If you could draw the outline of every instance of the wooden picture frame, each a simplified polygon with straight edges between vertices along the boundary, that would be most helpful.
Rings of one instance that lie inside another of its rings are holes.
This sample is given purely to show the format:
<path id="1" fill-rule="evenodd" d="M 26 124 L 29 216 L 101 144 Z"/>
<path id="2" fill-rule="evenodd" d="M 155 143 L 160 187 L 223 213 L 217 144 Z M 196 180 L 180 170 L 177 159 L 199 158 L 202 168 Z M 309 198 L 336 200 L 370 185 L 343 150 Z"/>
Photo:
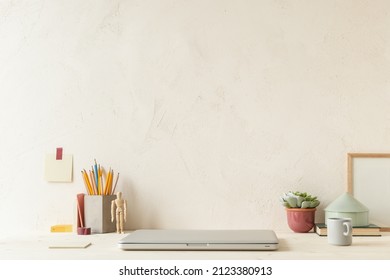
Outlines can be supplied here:
<path id="1" fill-rule="evenodd" d="M 369 208 L 369 221 L 382 227 L 381 231 L 390 231 L 390 153 L 348 153 L 348 186 L 347 191 L 367 207 Z"/>

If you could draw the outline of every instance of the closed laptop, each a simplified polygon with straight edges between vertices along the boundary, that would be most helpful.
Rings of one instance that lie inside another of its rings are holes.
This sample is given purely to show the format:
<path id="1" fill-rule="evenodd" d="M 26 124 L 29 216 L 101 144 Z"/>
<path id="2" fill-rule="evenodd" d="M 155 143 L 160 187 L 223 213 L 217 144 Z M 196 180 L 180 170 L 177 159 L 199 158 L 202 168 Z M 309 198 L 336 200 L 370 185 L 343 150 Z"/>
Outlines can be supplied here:
<path id="1" fill-rule="evenodd" d="M 118 247 L 124 250 L 274 250 L 278 249 L 278 238 L 273 230 L 167 230 L 144 229 L 137 230 L 129 234 L 118 242 Z"/>

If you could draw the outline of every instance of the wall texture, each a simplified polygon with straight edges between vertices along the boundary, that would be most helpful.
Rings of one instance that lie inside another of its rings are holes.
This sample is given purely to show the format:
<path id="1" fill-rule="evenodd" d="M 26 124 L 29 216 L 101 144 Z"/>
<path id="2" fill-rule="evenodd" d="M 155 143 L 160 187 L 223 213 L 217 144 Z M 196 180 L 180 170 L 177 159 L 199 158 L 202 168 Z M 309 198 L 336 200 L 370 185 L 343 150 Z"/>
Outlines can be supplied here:
<path id="1" fill-rule="evenodd" d="M 104 166 L 113 168 L 121 173 L 118 189 L 123 192 L 129 203 L 127 228 L 264 228 L 287 229 L 284 210 L 278 200 L 281 193 L 291 190 L 307 191 L 318 195 L 322 202 L 316 219 L 323 219 L 323 207 L 346 190 L 346 153 L 351 152 L 390 152 L 390 5 L 388 1 L 338 0 L 264 1 L 183 0 L 157 1 L 74 0 L 68 1 L 0 1 L 0 128 L 1 134 L 0 157 L 0 219 L 2 223 L 0 234 L 16 231 L 49 230 L 50 225 L 73 222 L 75 194 L 84 191 L 80 169 L 89 169 L 95 158 Z M 46 182 L 43 177 L 44 157 L 60 146 L 74 157 L 74 182 L 69 184 Z"/>

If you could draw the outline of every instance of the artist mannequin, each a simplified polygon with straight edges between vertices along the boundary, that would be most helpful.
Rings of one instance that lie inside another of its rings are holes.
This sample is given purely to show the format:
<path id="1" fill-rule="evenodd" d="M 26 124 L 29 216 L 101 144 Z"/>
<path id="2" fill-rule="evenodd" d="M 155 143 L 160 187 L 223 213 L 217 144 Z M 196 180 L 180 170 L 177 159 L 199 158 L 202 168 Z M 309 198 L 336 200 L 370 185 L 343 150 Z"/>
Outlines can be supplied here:
<path id="1" fill-rule="evenodd" d="M 116 215 L 116 227 L 117 233 L 124 233 L 124 222 L 126 222 L 126 218 L 127 204 L 126 200 L 122 199 L 122 194 L 123 193 L 119 192 L 117 194 L 117 198 L 111 202 L 111 222 L 115 221 L 113 220 Z M 115 215 L 114 214 L 115 211 Z"/>

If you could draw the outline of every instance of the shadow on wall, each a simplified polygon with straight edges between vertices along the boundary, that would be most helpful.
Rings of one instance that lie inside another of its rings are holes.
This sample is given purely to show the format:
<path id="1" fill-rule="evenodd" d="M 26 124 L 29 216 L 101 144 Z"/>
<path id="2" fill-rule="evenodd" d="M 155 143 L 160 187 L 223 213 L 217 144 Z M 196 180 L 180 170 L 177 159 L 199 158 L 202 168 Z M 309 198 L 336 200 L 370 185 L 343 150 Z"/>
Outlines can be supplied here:
<path id="1" fill-rule="evenodd" d="M 158 211 L 156 211 L 155 206 L 148 205 L 152 207 L 146 207 L 145 204 L 146 201 L 140 197 L 133 184 L 130 180 L 122 182 L 122 190 L 123 196 L 127 201 L 127 219 L 125 225 L 125 230 L 148 229 L 156 229 L 160 227 L 158 220 L 159 220 Z"/>

